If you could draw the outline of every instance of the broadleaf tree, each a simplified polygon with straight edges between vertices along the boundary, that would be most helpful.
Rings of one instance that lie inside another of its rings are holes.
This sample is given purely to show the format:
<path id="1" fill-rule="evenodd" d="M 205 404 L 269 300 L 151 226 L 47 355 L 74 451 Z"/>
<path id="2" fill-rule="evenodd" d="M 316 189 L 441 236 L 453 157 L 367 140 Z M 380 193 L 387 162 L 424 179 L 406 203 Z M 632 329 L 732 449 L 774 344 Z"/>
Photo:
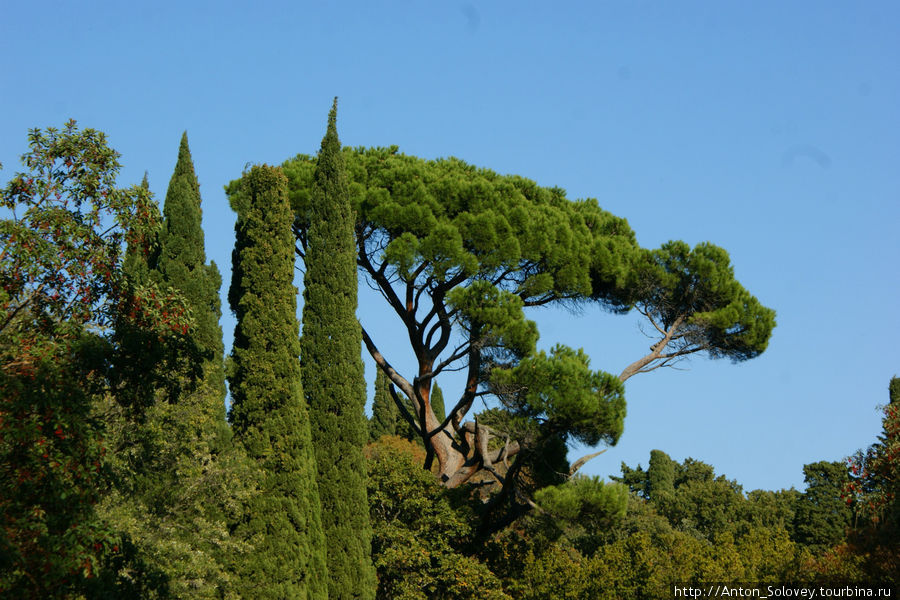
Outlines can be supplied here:
<path id="1" fill-rule="evenodd" d="M 116 187 L 119 153 L 108 147 L 104 133 L 91 129 L 79 130 L 74 120 L 61 128 L 33 129 L 29 134 L 29 150 L 22 158 L 26 170 L 13 176 L 2 192 L 3 218 L 0 223 L 0 522 L 0 591 L 26 598 L 49 598 L 82 593 L 108 557 L 121 551 L 114 527 L 99 516 L 95 507 L 110 485 L 104 423 L 94 416 L 94 406 L 101 398 L 115 397 L 128 382 L 111 370 L 121 362 L 121 347 L 110 333 L 114 324 L 128 321 L 153 331 L 153 339 L 168 341 L 187 331 L 191 322 L 184 302 L 150 284 L 131 286 L 122 274 L 125 243 L 139 244 L 159 226 L 150 194 L 138 185 L 127 189 Z"/>

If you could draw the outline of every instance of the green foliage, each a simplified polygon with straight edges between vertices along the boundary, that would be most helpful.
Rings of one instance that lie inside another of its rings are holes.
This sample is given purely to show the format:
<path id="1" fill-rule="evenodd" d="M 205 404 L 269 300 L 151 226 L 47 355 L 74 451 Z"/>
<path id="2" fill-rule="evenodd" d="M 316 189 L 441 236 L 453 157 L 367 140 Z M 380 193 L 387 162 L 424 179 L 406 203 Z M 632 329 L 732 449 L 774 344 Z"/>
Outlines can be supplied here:
<path id="1" fill-rule="evenodd" d="M 598 544 L 598 535 L 620 525 L 625 517 L 628 498 L 628 488 L 620 483 L 606 484 L 597 477 L 577 476 L 562 484 L 545 487 L 535 492 L 535 499 L 541 510 L 535 519 L 542 524 L 552 539 L 563 535 L 578 549 L 584 553 L 592 554 Z"/>
<path id="2" fill-rule="evenodd" d="M 755 526 L 778 529 L 784 529 L 790 533 L 793 540 L 793 525 L 797 503 L 801 495 L 796 489 L 774 491 L 754 490 L 747 494 L 747 506 L 745 512 L 745 519 Z"/>
<path id="3" fill-rule="evenodd" d="M 154 226 L 139 234 L 134 231 L 127 245 L 121 271 L 124 285 L 135 300 L 125 305 L 113 325 L 112 339 L 117 350 L 112 372 L 115 402 L 108 406 L 115 411 L 117 406 L 128 409 L 109 419 L 126 419 L 139 428 L 141 422 L 146 418 L 145 411 L 162 401 L 176 401 L 180 395 L 196 388 L 205 365 L 204 357 L 190 332 L 196 328 L 193 308 L 180 292 L 165 284 L 157 268 L 160 251 L 159 234 L 163 224 L 163 219 L 155 200 L 147 204 L 146 211 Z M 168 293 L 176 295 L 191 318 L 190 323 L 185 323 L 180 336 L 161 338 L 147 319 L 139 316 L 144 310 L 141 299 L 155 296 L 157 287 L 168 287 Z M 140 188 L 152 199 L 146 173 Z M 136 457 L 132 458 L 137 465 L 148 457 Z M 124 443 L 130 449 L 135 440 Z"/>
<path id="4" fill-rule="evenodd" d="M 544 431 L 560 436 L 567 441 L 571 438 L 592 447 L 602 441 L 611 445 L 616 443 L 624 428 L 625 407 L 624 386 L 616 377 L 601 371 L 590 371 L 590 360 L 583 351 L 556 345 L 548 355 L 542 351 L 534 353 L 523 359 L 512 369 L 493 369 L 491 383 L 492 389 L 507 407 L 516 414 L 541 423 Z"/>
<path id="5" fill-rule="evenodd" d="M 87 332 L 77 338 L 60 343 L 32 339 L 19 344 L 4 336 L 1 358 L 4 369 L 0 373 L 0 516 L 0 591 L 28 598 L 57 597 L 84 584 L 84 580 L 93 576 L 103 555 L 114 550 L 114 533 L 96 514 L 95 505 L 109 482 L 103 468 L 102 424 L 91 418 L 90 409 L 93 398 L 102 392 L 102 385 L 91 381 L 91 372 L 98 368 L 98 340 Z"/>
<path id="6" fill-rule="evenodd" d="M 436 456 L 445 485 L 453 487 L 471 479 L 478 470 L 467 465 L 481 464 L 490 469 L 496 457 L 478 455 L 485 447 L 496 454 L 496 443 L 512 431 L 480 429 L 478 436 L 491 438 L 487 444 L 460 443 L 460 426 L 467 432 L 479 427 L 464 421 L 476 393 L 487 392 L 493 368 L 514 369 L 519 360 L 533 354 L 538 331 L 524 313 L 527 307 L 595 298 L 613 311 L 628 308 L 627 278 L 638 247 L 626 222 L 602 211 L 594 200 L 569 201 L 562 190 L 542 188 L 522 177 L 501 176 L 454 159 L 427 161 L 398 154 L 396 148 L 345 151 L 351 202 L 357 213 L 357 261 L 370 283 L 380 290 L 399 317 L 417 361 L 417 370 L 407 376 L 392 374 L 392 381 L 415 413 L 419 434 L 428 446 L 427 461 Z M 545 397 L 541 409 L 553 414 L 557 424 L 576 423 L 577 431 L 554 433 L 554 439 L 617 439 L 618 414 L 605 415 L 603 409 L 595 407 L 601 388 L 612 396 L 621 395 L 616 385 L 585 369 L 585 357 L 562 358 L 562 350 L 556 358 L 534 357 L 537 363 L 552 362 L 555 368 L 583 372 L 567 387 L 585 386 L 567 406 L 554 406 L 546 387 L 531 395 Z M 291 182 L 291 198 L 296 217 L 295 229 L 301 254 L 310 247 L 314 159 L 300 156 L 284 165 Z M 453 430 L 439 431 L 442 424 L 429 400 L 433 379 L 446 369 L 467 369 L 467 383 L 451 403 L 459 408 L 449 421 Z M 529 440 L 514 438 L 507 447 L 509 460 L 528 449 Z M 523 416 L 511 414 L 493 421 L 510 423 Z M 378 355 L 374 340 L 365 340 L 372 355 Z M 375 358 L 387 370 L 390 357 Z M 590 418 L 602 415 L 603 423 L 587 423 Z M 539 436 L 531 439 L 539 446 L 547 441 Z M 623 404 L 611 398 L 617 412 Z"/>
<path id="7" fill-rule="evenodd" d="M 679 530 L 699 538 L 711 541 L 717 533 L 733 533 L 735 524 L 743 517 L 742 512 L 745 500 L 738 485 L 720 476 L 714 479 L 688 481 L 677 487 L 673 495 L 666 495 L 654 500 L 659 511 Z"/>
<path id="8" fill-rule="evenodd" d="M 398 326 L 409 339 L 417 367 L 409 374 L 398 373 L 363 329 L 367 348 L 415 413 L 416 435 L 426 443 L 426 468 L 437 458 L 438 475 L 448 488 L 475 481 L 487 495 L 493 487 L 514 505 L 519 493 L 559 482 L 560 473 L 566 473 L 565 446 L 568 442 L 615 443 L 621 434 L 625 407 L 621 381 L 699 351 L 742 361 L 763 352 L 774 325 L 774 312 L 764 307 L 736 281 L 726 252 L 706 243 L 691 249 L 677 241 L 652 252 L 640 249 L 627 222 L 602 210 L 594 199 L 571 201 L 560 188 L 542 188 L 522 177 L 498 175 L 454 159 L 427 161 L 403 155 L 394 148 L 344 150 L 351 203 L 356 211 L 357 263 L 369 284 L 378 289 L 399 318 Z M 616 313 L 636 307 L 653 322 L 661 336 L 648 355 L 629 365 L 618 378 L 590 368 L 583 352 L 557 346 L 550 355 L 536 352 L 537 329 L 525 310 L 542 305 L 572 305 L 591 300 Z M 291 201 L 296 217 L 294 227 L 301 256 L 309 250 L 313 209 L 315 159 L 301 155 L 283 165 L 291 182 Z M 465 386 L 453 395 L 453 412 L 445 425 L 430 399 L 434 378 L 450 370 L 466 370 Z M 472 421 L 466 421 L 477 396 L 489 406 Z"/>
<path id="9" fill-rule="evenodd" d="M 211 422 L 221 423 L 224 432 L 225 414 L 224 402 L 225 390 L 222 332 L 219 323 L 221 312 L 219 293 L 221 277 L 215 263 L 206 264 L 200 193 L 185 131 L 182 137 L 175 169 L 169 184 L 163 210 L 165 221 L 159 235 L 159 256 L 156 268 L 163 282 L 179 291 L 189 304 L 195 324 L 190 333 L 191 338 L 211 371 L 203 380 L 206 409 Z"/>
<path id="10" fill-rule="evenodd" d="M 430 473 L 421 468 L 424 452 L 421 447 L 401 438 L 386 436 L 366 448 L 368 471 L 368 498 L 373 529 L 372 551 L 378 576 L 378 591 L 376 596 L 379 600 L 482 599 L 502 600 L 506 598 L 499 581 L 485 566 L 466 551 L 472 536 L 473 515 L 454 498 L 452 493 L 441 487 Z"/>
<path id="11" fill-rule="evenodd" d="M 200 191 L 191 156 L 186 132 L 181 139 L 175 170 L 169 183 L 163 210 L 165 220 L 159 236 L 160 249 L 157 268 L 165 282 L 180 291 L 192 306 L 196 323 L 192 336 L 200 348 L 212 357 L 222 356 L 222 336 L 218 321 L 221 312 L 218 294 L 221 278 L 214 263 L 205 265 L 204 232 L 201 225 L 202 217 Z"/>
<path id="12" fill-rule="evenodd" d="M 753 492 L 746 499 L 739 484 L 715 474 L 711 465 L 689 458 L 679 464 L 661 451 L 651 451 L 650 468 L 646 471 L 639 466 L 633 469 L 622 464 L 623 476 L 612 478 L 628 486 L 630 490 L 651 505 L 656 513 L 665 518 L 672 528 L 701 540 L 711 541 L 718 535 L 742 535 L 752 527 L 774 527 L 789 531 L 797 495 L 794 491 L 771 492 Z"/>
<path id="13" fill-rule="evenodd" d="M 259 467 L 258 492 L 248 501 L 236 533 L 253 544 L 253 552 L 236 565 L 239 595 L 254 598 L 327 598 L 327 587 L 324 538 L 308 412 L 302 391 L 296 311 L 296 289 L 293 285 L 294 251 L 290 231 L 291 219 L 284 176 L 278 168 L 256 166 L 228 188 L 232 208 L 238 213 L 229 302 L 237 318 L 229 382 L 233 401 L 230 415 L 236 438 Z"/>
<path id="14" fill-rule="evenodd" d="M 865 451 L 857 452 L 849 461 L 851 480 L 846 486 L 846 496 L 855 502 L 855 506 L 859 515 L 883 530 L 894 530 L 900 533 L 900 455 L 900 378 L 894 376 L 889 383 L 889 403 L 883 408 L 882 433 L 878 435 L 878 440 Z"/>
<path id="15" fill-rule="evenodd" d="M 571 522 L 578 522 L 589 528 L 596 529 L 604 525 L 621 520 L 625 514 L 627 495 L 627 488 L 620 484 L 604 484 L 599 478 L 593 477 L 577 476 L 564 484 L 556 486 L 549 486 L 535 493 L 535 499 L 545 511 L 551 514 L 556 518 Z"/>
<path id="16" fill-rule="evenodd" d="M 149 383 L 133 391 L 149 402 L 142 410 L 122 411 L 116 402 L 101 403 L 97 414 L 112 425 L 107 439 L 114 451 L 112 465 L 117 481 L 117 491 L 104 499 L 100 510 L 133 543 L 135 555 L 146 571 L 165 574 L 168 592 L 178 598 L 206 598 L 233 597 L 233 583 L 228 564 L 240 560 L 246 545 L 231 537 L 228 523 L 238 520 L 241 504 L 250 492 L 245 482 L 252 479 L 252 471 L 238 448 L 232 448 L 224 411 L 224 378 L 218 289 L 221 282 L 215 265 L 205 266 L 204 237 L 200 220 L 200 195 L 185 135 L 181 141 L 178 159 L 166 199 L 164 223 L 159 236 L 153 235 L 144 246 L 128 245 L 123 272 L 132 283 L 154 280 L 182 295 L 194 317 L 176 361 L 195 367 L 168 390 Z M 132 356 L 140 354 L 152 333 L 124 322 L 118 323 L 116 337 Z M 138 359 L 144 369 L 157 370 L 170 367 L 164 361 L 157 364 Z M 147 577 L 147 573 L 127 572 L 133 582 Z"/>
<path id="17" fill-rule="evenodd" d="M 670 241 L 657 250 L 645 251 L 632 272 L 632 292 L 637 310 L 647 318 L 660 335 L 650 354 L 629 366 L 621 375 L 623 380 L 636 373 L 651 370 L 697 352 L 704 352 L 712 358 L 728 358 L 735 362 L 754 358 L 765 350 L 775 325 L 775 311 L 765 307 L 736 280 L 727 251 L 709 243 L 700 243 L 692 249 L 684 242 Z"/>
<path id="18" fill-rule="evenodd" d="M 502 348 L 515 355 L 522 356 L 529 354 L 534 348 L 538 338 L 537 328 L 533 321 L 525 319 L 523 310 L 524 302 L 518 295 L 498 288 L 487 281 L 473 281 L 470 286 L 453 288 L 447 295 L 448 308 L 453 312 L 459 313 L 468 332 L 480 337 L 483 344 L 493 347 Z"/>
<path id="19" fill-rule="evenodd" d="M 506 545 L 500 555 L 513 558 L 517 568 L 510 570 L 508 557 L 506 565 L 497 564 L 498 571 L 505 571 L 504 584 L 509 593 L 522 598 L 544 598 L 549 597 L 595 599 L 663 598 L 671 597 L 672 583 L 695 581 L 746 581 L 780 583 L 812 578 L 805 570 L 810 554 L 792 541 L 785 527 L 765 527 L 755 526 L 715 531 L 706 539 L 676 528 L 677 524 L 658 514 L 653 503 L 630 494 L 625 519 L 596 535 L 591 544 L 585 544 L 586 538 L 562 537 L 549 543 L 541 538 L 542 529 L 532 530 L 532 526 L 526 525 L 526 534 L 518 545 Z M 695 480 L 684 485 L 701 483 Z"/>
<path id="20" fill-rule="evenodd" d="M 643 499 L 648 499 L 650 495 L 649 484 L 649 473 L 643 469 L 640 464 L 633 468 L 622 462 L 620 466 L 622 476 L 613 476 L 612 479 L 626 485 L 633 494 Z"/>
<path id="21" fill-rule="evenodd" d="M 232 562 L 242 561 L 250 547 L 231 532 L 228 524 L 240 520 L 243 501 L 247 501 L 255 472 L 234 452 L 215 454 L 210 451 L 216 436 L 189 403 L 160 403 L 146 410 L 140 423 L 133 421 L 112 403 L 104 404 L 100 413 L 110 424 L 107 438 L 116 451 L 111 462 L 117 481 L 116 489 L 105 497 L 99 507 L 101 514 L 116 527 L 122 547 L 130 547 L 134 564 L 117 567 L 119 593 L 129 596 L 129 586 L 139 585 L 142 598 L 166 597 L 189 598 L 236 598 L 236 581 L 232 573 Z M 165 590 L 154 594 L 147 589 L 155 578 L 165 580 Z"/>
<path id="22" fill-rule="evenodd" d="M 0 589 L 23 597 L 258 598 L 665 598 L 675 580 L 855 581 L 897 573 L 896 405 L 900 381 L 892 379 L 884 433 L 871 449 L 854 457 L 852 481 L 832 462 L 807 465 L 808 491 L 750 492 L 691 458 L 680 464 L 654 449 L 648 469 L 624 467 L 620 485 L 570 474 L 567 443 L 615 444 L 623 432 L 624 380 L 697 352 L 744 361 L 765 351 L 775 317 L 735 280 L 728 254 L 713 245 L 671 242 L 654 251 L 640 250 L 627 223 L 601 210 L 595 200 L 570 201 L 563 190 L 473 167 L 458 160 L 422 161 L 390 149 L 340 150 L 334 106 L 318 158 L 300 157 L 284 165 L 292 187 L 277 168 L 255 167 L 227 189 L 238 218 L 230 301 L 238 322 L 229 372 L 236 451 L 223 418 L 224 380 L 217 267 L 206 264 L 199 187 L 184 135 L 162 218 L 147 188 L 116 189 L 117 157 L 97 131 L 33 131 L 26 167 L 3 191 L 3 205 L 13 216 L 0 222 Z M 617 376 L 592 370 L 585 352 L 557 345 L 549 353 L 536 351 L 537 329 L 525 311 L 540 305 L 573 306 L 591 300 L 616 313 L 637 308 L 661 335 L 649 353 Z M 411 345 L 417 369 L 407 377 L 395 371 L 355 320 L 357 267 L 386 298 Z M 378 363 L 372 421 L 365 428 L 361 339 Z M 303 342 L 297 341 L 294 241 L 306 267 Z M 466 370 L 465 386 L 452 396 L 450 420 L 436 378 L 445 370 Z M 842 488 L 863 525 L 846 541 L 847 500 L 834 501 Z M 387 388 L 392 382 L 416 427 L 405 422 Z M 453 488 L 468 481 L 479 486 L 480 499 Z M 478 397 L 489 407 L 465 422 Z"/>
<path id="23" fill-rule="evenodd" d="M 894 376 L 889 383 L 889 403 L 884 407 L 883 430 L 877 441 L 864 451 L 859 451 L 849 459 L 850 477 L 844 487 L 844 495 L 849 506 L 853 508 L 858 526 L 851 536 L 850 559 L 859 559 L 859 568 L 866 578 L 896 582 L 900 581 L 900 489 L 900 378 Z M 847 560 L 838 561 L 843 565 Z"/>
<path id="24" fill-rule="evenodd" d="M 647 484 L 649 496 L 655 499 L 674 492 L 675 473 L 676 463 L 670 459 L 667 454 L 659 450 L 651 450 L 648 471 L 648 477 Z"/>
<path id="25" fill-rule="evenodd" d="M 398 422 L 402 421 L 399 411 L 388 389 L 389 383 L 387 378 L 382 370 L 378 369 L 376 374 L 375 385 L 375 392 L 372 407 L 372 417 L 369 423 L 369 441 L 374 442 L 386 435 L 396 435 L 398 428 Z"/>
<path id="26" fill-rule="evenodd" d="M 803 466 L 804 477 L 807 487 L 796 507 L 794 523 L 795 534 L 798 541 L 817 550 L 823 550 L 832 546 L 845 537 L 846 531 L 851 522 L 852 512 L 842 497 L 842 493 L 849 480 L 846 466 L 839 462 L 821 461 Z"/>
<path id="27" fill-rule="evenodd" d="M 641 589 L 652 589 L 651 597 L 663 597 L 666 584 L 687 581 L 747 581 L 762 582 L 811 581 L 815 578 L 809 568 L 813 557 L 806 548 L 792 539 L 792 523 L 800 494 L 792 489 L 772 492 L 758 490 L 744 496 L 738 484 L 716 475 L 710 465 L 691 459 L 679 464 L 660 451 L 653 451 L 649 471 L 623 466 L 623 476 L 619 480 L 628 485 L 633 491 L 622 527 L 606 536 L 591 558 L 602 569 L 598 583 L 609 597 L 638 598 Z"/>
<path id="28" fill-rule="evenodd" d="M 103 423 L 93 415 L 95 403 L 111 394 L 120 385 L 127 388 L 127 378 L 110 370 L 122 360 L 119 343 L 107 333 L 111 324 L 127 321 L 153 331 L 153 337 L 166 343 L 186 331 L 189 324 L 184 305 L 152 285 L 130 286 L 121 273 L 125 242 L 137 243 L 156 228 L 150 195 L 138 186 L 126 190 L 115 187 L 119 154 L 107 147 L 104 134 L 90 129 L 79 131 L 72 120 L 62 129 L 32 130 L 29 134 L 30 151 L 22 157 L 27 171 L 15 175 L 2 191 L 2 206 L 11 216 L 0 221 L 0 440 L 0 590 L 10 595 L 29 598 L 65 597 L 85 588 L 107 561 L 121 556 L 114 529 L 97 515 L 96 506 L 110 483 Z"/>
<path id="29" fill-rule="evenodd" d="M 390 392 L 390 381 L 380 368 L 376 372 L 375 395 L 373 401 L 373 415 L 369 422 L 369 441 L 374 442 L 384 435 L 399 435 L 422 446 L 422 439 L 402 414 Z M 414 415 L 415 413 L 407 400 L 404 405 L 408 414 Z M 401 397 L 401 403 L 405 399 Z"/>
<path id="30" fill-rule="evenodd" d="M 371 527 L 366 510 L 366 475 L 363 449 L 368 437 L 364 413 L 365 383 L 361 354 L 361 330 L 356 318 L 357 288 L 353 212 L 349 201 L 344 164 L 336 129 L 336 98 L 328 119 L 327 133 L 323 139 L 315 173 L 315 186 L 310 212 L 309 240 L 305 258 L 303 333 L 301 344 L 303 386 L 310 414 L 312 436 L 318 467 L 318 482 L 327 550 L 329 599 L 373 598 L 376 586 L 375 574 L 370 555 Z"/>
<path id="31" fill-rule="evenodd" d="M 431 392 L 430 401 L 432 410 L 434 413 L 437 420 L 443 422 L 446 418 L 446 412 L 443 395 L 443 392 L 436 382 L 433 382 Z"/>
<path id="32" fill-rule="evenodd" d="M 548 598 L 574 600 L 597 598 L 598 588 L 593 585 L 589 562 L 576 550 L 561 544 L 554 544 L 539 554 L 529 551 L 522 558 L 522 572 L 514 579 L 506 582 L 506 587 L 511 596 L 528 600 L 540 600 Z"/>

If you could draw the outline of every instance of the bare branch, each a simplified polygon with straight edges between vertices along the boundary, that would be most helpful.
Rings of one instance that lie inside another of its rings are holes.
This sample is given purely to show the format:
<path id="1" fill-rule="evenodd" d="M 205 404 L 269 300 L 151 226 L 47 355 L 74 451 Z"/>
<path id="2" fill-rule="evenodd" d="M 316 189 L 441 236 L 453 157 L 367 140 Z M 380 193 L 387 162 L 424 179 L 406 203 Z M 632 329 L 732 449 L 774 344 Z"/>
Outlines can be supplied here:
<path id="1" fill-rule="evenodd" d="M 604 453 L 608 449 L 604 449 L 597 452 L 586 455 L 580 458 L 573 463 L 570 468 L 568 476 L 570 477 L 574 476 L 579 469 L 585 464 L 589 461 L 598 456 Z"/>
<path id="2" fill-rule="evenodd" d="M 365 252 L 361 252 L 358 256 L 358 264 L 364 268 L 378 285 L 387 301 L 410 330 L 414 325 L 414 319 L 411 323 L 411 316 L 407 311 L 403 303 L 397 295 L 386 275 L 386 263 L 383 263 L 379 269 L 375 269 Z"/>
<path id="3" fill-rule="evenodd" d="M 472 345 L 470 341 L 467 341 L 457 347 L 449 357 L 440 363 L 428 373 L 420 375 L 420 378 L 432 378 L 448 368 L 450 364 L 462 358 L 468 354 Z"/>
<path id="4" fill-rule="evenodd" d="M 398 386 L 411 401 L 415 398 L 415 393 L 412 385 L 395 370 L 386 360 L 374 343 L 364 327 L 360 324 L 363 340 L 369 353 L 377 364 L 393 383 Z"/>
<path id="5" fill-rule="evenodd" d="M 393 383 L 388 386 L 388 388 L 390 393 L 402 416 L 413 429 L 415 433 L 421 436 L 422 434 L 422 430 L 419 425 L 415 416 L 410 413 L 400 397 L 396 392 Z"/>
<path id="6" fill-rule="evenodd" d="M 638 312 L 650 321 L 650 322 L 657 331 L 665 337 L 667 333 L 656 321 L 645 306 L 638 305 L 634 307 Z"/>

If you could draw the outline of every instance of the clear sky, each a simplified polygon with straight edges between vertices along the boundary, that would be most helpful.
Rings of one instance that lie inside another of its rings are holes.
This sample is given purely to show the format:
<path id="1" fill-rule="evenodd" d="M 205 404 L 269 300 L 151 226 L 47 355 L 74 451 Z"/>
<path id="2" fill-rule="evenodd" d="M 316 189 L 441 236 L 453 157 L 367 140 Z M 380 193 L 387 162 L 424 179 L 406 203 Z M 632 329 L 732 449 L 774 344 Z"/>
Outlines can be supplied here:
<path id="1" fill-rule="evenodd" d="M 653 248 L 670 239 L 713 242 L 729 250 L 739 280 L 766 305 L 776 309 L 778 324 L 766 354 L 741 365 L 695 358 L 681 371 L 663 369 L 629 379 L 627 427 L 620 443 L 584 468 L 589 474 L 616 474 L 621 462 L 646 465 L 651 448 L 704 460 L 748 489 L 802 488 L 804 463 L 839 459 L 876 440 L 889 379 L 900 372 L 900 269 L 900 5 L 890 1 L 850 2 L 470 2 L 112 2 L 5 2 L 0 21 L 0 182 L 19 169 L 29 127 L 61 126 L 67 119 L 107 132 L 111 145 L 122 153 L 121 185 L 138 183 L 146 169 L 156 198 L 163 199 L 182 131 L 187 130 L 203 197 L 207 255 L 219 265 L 228 288 L 234 221 L 222 188 L 249 163 L 278 163 L 295 154 L 317 152 L 333 95 L 340 96 L 338 127 L 344 145 L 399 146 L 402 152 L 428 158 L 456 156 L 470 163 L 565 188 L 571 198 L 595 197 L 609 211 L 627 218 L 642 245 Z M 594 367 L 617 373 L 648 348 L 635 319 L 588 311 L 580 315 L 545 310 L 537 312 L 542 348 L 558 342 L 587 349 Z M 360 314 L 388 354 L 404 351 L 391 341 L 391 322 L 373 297 L 363 295 Z M 228 346 L 235 322 L 227 313 L 222 322 Z M 454 381 L 441 384 L 452 395 Z"/>

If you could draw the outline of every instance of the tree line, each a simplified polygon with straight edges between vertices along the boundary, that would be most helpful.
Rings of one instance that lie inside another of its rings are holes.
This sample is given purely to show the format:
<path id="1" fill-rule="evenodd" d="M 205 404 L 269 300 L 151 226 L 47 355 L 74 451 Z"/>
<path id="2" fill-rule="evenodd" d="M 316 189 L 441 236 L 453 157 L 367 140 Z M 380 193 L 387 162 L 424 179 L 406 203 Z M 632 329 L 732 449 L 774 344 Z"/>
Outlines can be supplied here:
<path id="1" fill-rule="evenodd" d="M 4 218 L 0 222 L 0 592 L 26 598 L 542 598 L 665 597 L 673 581 L 897 581 L 898 380 L 892 380 L 883 437 L 845 462 L 804 466 L 807 491 L 749 492 L 692 458 L 680 463 L 654 449 L 647 469 L 622 465 L 622 475 L 607 483 L 577 471 L 597 453 L 569 460 L 571 443 L 614 445 L 623 433 L 626 380 L 697 354 L 743 362 L 765 351 L 776 317 L 736 280 L 726 251 L 707 242 L 693 247 L 675 240 L 653 250 L 641 248 L 626 221 L 603 210 L 595 200 L 569 200 L 565 192 L 449 159 L 429 161 L 400 154 L 397 148 L 344 148 L 338 139 L 335 100 L 318 155 L 298 155 L 277 167 L 256 164 L 225 188 L 237 217 L 228 303 L 237 320 L 232 351 L 225 357 L 220 324 L 220 270 L 205 257 L 200 190 L 185 133 L 161 210 L 145 181 L 129 188 L 117 188 L 118 158 L 101 133 L 69 122 L 61 129 L 31 130 L 22 170 L 3 189 Z M 637 310 L 655 339 L 645 356 L 625 357 L 616 374 L 592 368 L 586 352 L 558 344 L 548 352 L 537 350 L 538 329 L 526 312 L 540 306 L 578 307 L 590 302 L 616 314 Z M 358 275 L 381 294 L 415 359 L 413 371 L 403 374 L 356 315 Z M 377 364 L 371 419 L 366 420 L 362 348 Z M 304 268 L 302 336 L 293 279 L 297 260 Z M 436 381 L 453 370 L 465 374 L 463 386 L 445 394 Z"/>

